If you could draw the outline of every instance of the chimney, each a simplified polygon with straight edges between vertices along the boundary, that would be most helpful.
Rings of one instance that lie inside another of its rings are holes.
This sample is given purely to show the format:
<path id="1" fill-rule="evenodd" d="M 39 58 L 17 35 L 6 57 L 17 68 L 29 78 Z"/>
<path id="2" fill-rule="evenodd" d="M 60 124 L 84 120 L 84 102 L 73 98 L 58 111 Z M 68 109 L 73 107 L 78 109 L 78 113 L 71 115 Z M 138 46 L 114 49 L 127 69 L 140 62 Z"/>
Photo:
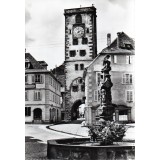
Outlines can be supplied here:
<path id="1" fill-rule="evenodd" d="M 120 46 L 119 42 L 120 44 L 119 39 L 120 32 L 117 32 L 117 48 L 119 48 L 119 44 Z"/>
<path id="2" fill-rule="evenodd" d="M 107 35 L 107 46 L 110 46 L 111 42 L 111 34 L 109 32 Z"/>

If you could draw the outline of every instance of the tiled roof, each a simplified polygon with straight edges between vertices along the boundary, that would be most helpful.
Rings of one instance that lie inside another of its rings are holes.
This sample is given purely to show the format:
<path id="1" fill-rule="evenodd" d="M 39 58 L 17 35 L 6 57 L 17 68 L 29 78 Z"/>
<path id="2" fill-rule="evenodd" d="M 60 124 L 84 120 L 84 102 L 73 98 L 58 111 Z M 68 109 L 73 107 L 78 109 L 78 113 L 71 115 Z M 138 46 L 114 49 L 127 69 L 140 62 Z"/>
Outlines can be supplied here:
<path id="1" fill-rule="evenodd" d="M 30 53 L 25 53 L 25 59 L 28 59 L 32 66 L 33 67 L 29 69 L 43 69 L 45 68 L 41 65 L 40 64 Z"/>
<path id="2" fill-rule="evenodd" d="M 121 51 L 119 52 L 124 51 L 133 51 L 135 48 L 135 43 L 133 39 L 128 36 L 128 35 L 123 32 L 118 32 L 117 34 L 117 38 L 107 47 L 102 50 L 101 53 L 107 53 L 109 51 L 118 51 L 116 52 Z"/>

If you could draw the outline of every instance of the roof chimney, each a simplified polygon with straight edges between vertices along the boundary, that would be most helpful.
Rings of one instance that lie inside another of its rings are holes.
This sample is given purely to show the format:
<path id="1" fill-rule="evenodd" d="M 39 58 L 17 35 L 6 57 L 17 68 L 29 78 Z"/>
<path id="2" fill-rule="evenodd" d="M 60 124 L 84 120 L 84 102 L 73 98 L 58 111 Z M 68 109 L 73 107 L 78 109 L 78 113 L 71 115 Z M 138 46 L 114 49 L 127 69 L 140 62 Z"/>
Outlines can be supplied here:
<path id="1" fill-rule="evenodd" d="M 120 32 L 117 32 L 117 47 L 118 49 L 120 45 L 119 42 L 120 44 L 119 39 Z"/>
<path id="2" fill-rule="evenodd" d="M 111 34 L 109 32 L 107 35 L 107 46 L 110 46 L 111 42 Z"/>

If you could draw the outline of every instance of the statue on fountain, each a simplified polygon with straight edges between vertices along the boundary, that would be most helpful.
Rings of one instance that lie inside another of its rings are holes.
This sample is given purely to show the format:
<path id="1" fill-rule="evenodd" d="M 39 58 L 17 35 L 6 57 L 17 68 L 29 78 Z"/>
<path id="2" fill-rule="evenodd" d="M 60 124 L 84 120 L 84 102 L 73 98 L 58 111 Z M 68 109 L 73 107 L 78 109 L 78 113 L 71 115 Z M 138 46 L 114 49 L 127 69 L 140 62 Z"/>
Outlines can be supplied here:
<path id="1" fill-rule="evenodd" d="M 101 95 L 102 101 L 101 99 L 101 104 L 103 108 L 103 111 L 101 115 L 99 116 L 105 120 L 109 120 L 112 121 L 113 119 L 114 107 L 112 105 L 111 86 L 112 88 L 113 84 L 111 81 L 111 77 L 110 79 L 111 75 L 109 73 L 111 70 L 111 62 L 109 61 L 110 55 L 108 55 L 104 58 L 103 65 L 104 66 L 101 71 L 102 72 L 104 77 L 104 81 L 101 86 Z"/>

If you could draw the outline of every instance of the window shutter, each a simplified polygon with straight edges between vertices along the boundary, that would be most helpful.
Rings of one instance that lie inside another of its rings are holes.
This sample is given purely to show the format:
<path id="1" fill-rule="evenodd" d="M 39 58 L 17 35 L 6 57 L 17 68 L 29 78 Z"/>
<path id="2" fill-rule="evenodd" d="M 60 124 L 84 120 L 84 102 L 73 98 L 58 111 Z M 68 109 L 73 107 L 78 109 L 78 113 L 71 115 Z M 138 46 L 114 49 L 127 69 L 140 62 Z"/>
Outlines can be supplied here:
<path id="1" fill-rule="evenodd" d="M 125 74 L 123 74 L 122 77 L 122 84 L 125 84 Z"/>
<path id="2" fill-rule="evenodd" d="M 134 63 L 133 62 L 133 56 L 130 56 L 130 64 Z"/>
<path id="3" fill-rule="evenodd" d="M 132 84 L 132 74 L 130 74 L 130 84 Z"/>
<path id="4" fill-rule="evenodd" d="M 37 100 L 37 92 L 35 90 L 34 95 L 34 100 Z"/>
<path id="5" fill-rule="evenodd" d="M 32 75 L 32 83 L 35 83 L 35 75 Z"/>
<path id="6" fill-rule="evenodd" d="M 31 107 L 28 107 L 28 116 L 31 116 Z"/>
<path id="7" fill-rule="evenodd" d="M 25 83 L 28 83 L 28 75 L 25 75 Z"/>
<path id="8" fill-rule="evenodd" d="M 117 55 L 114 55 L 114 63 L 117 63 Z"/>
<path id="9" fill-rule="evenodd" d="M 96 91 L 95 89 L 94 94 L 94 101 L 97 101 L 98 99 L 97 89 Z"/>
<path id="10" fill-rule="evenodd" d="M 129 56 L 126 56 L 126 64 L 129 64 Z"/>
<path id="11" fill-rule="evenodd" d="M 129 91 L 127 91 L 127 101 L 129 101 Z"/>
<path id="12" fill-rule="evenodd" d="M 40 82 L 43 83 L 43 75 L 40 75 Z"/>

